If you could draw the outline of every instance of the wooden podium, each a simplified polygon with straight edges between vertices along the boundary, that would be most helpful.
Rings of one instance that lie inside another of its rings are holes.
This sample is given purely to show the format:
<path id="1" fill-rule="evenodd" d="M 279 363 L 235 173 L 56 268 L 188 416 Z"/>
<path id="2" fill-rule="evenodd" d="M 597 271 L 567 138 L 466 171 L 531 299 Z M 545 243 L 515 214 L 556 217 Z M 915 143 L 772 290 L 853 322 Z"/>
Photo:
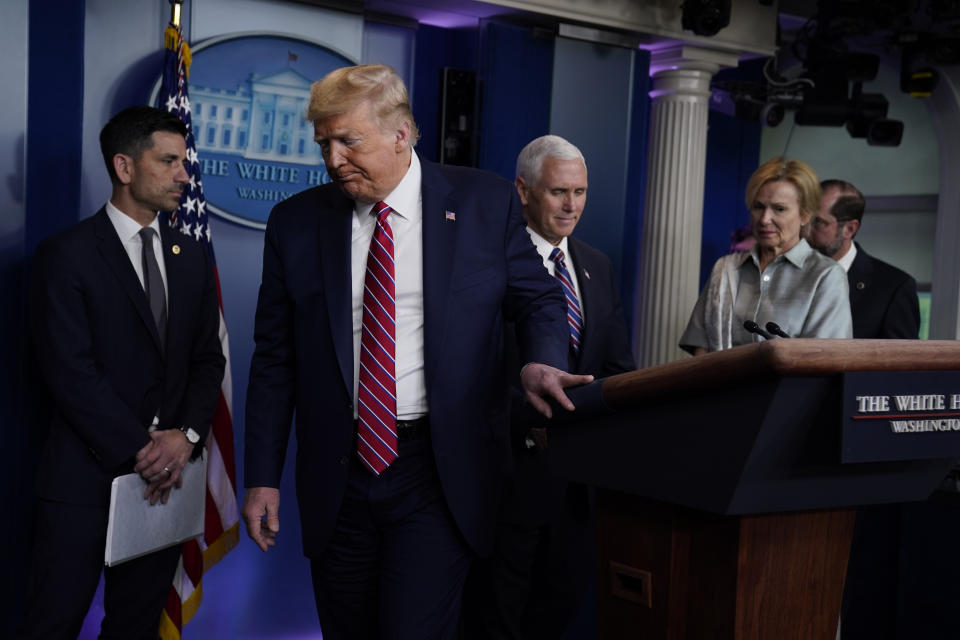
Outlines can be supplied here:
<path id="1" fill-rule="evenodd" d="M 951 400 L 950 392 L 960 394 L 960 343 L 948 341 L 783 339 L 754 344 L 603 379 L 573 394 L 577 407 L 598 406 L 607 415 L 552 425 L 550 433 L 551 458 L 571 479 L 597 486 L 599 639 L 833 639 L 836 633 L 856 505 L 925 500 L 960 456 L 960 419 L 960 409 L 904 415 L 850 415 L 851 393 L 906 394 Z M 938 418 L 921 424 L 945 430 L 892 435 L 893 418 L 924 418 L 927 414 Z M 855 441 L 847 432 L 852 420 L 872 420 L 872 426 Z M 843 462 L 852 455 L 868 462 Z M 870 452 L 875 437 L 879 453 Z"/>

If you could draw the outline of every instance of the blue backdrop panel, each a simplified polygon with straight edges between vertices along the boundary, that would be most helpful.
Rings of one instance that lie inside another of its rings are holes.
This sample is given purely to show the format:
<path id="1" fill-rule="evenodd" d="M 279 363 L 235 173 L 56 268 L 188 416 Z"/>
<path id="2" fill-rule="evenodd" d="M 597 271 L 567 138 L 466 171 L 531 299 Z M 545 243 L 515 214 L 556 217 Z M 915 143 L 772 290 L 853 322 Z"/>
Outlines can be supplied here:
<path id="1" fill-rule="evenodd" d="M 494 23 L 485 23 L 482 28 L 480 45 L 481 131 L 479 147 L 478 166 L 495 172 L 512 181 L 515 176 L 516 158 L 522 148 L 531 140 L 549 132 L 554 45 L 552 38 L 536 37 L 532 29 Z"/>
<path id="2" fill-rule="evenodd" d="M 589 183 L 587 206 L 574 234 L 608 255 L 613 265 L 615 274 L 620 274 L 623 261 L 623 242 L 626 212 L 626 189 L 628 181 L 628 160 L 630 153 L 635 50 L 558 37 L 556 43 L 550 132 L 563 137 L 579 147 L 585 157 L 588 169 Z"/>
<path id="3" fill-rule="evenodd" d="M 30 3 L 29 30 L 29 57 L 28 120 L 30 126 L 27 137 L 27 196 L 26 200 L 27 246 L 29 254 L 42 238 L 77 221 L 78 217 L 77 206 L 79 195 L 82 133 L 84 34 L 85 2 L 60 2 L 54 11 L 45 3 Z"/>
<path id="4" fill-rule="evenodd" d="M 438 161 L 440 109 L 442 90 L 442 68 L 448 67 L 476 72 L 478 29 L 447 29 L 421 24 L 416 32 L 414 76 L 412 86 L 412 109 L 421 134 L 416 150 L 419 155 L 432 161 Z"/>
<path id="5" fill-rule="evenodd" d="M 621 284 L 621 296 L 628 327 L 633 327 L 637 293 L 637 278 L 639 271 L 643 213 L 647 168 L 647 147 L 650 113 L 650 80 L 649 75 L 650 53 L 644 50 L 637 50 L 634 55 L 632 91 L 628 137 L 626 184 L 622 247 Z M 634 334 L 630 331 L 631 341 Z"/>
<path id="6" fill-rule="evenodd" d="M 704 284 L 716 259 L 729 252 L 731 234 L 738 228 L 749 223 L 749 214 L 743 199 L 747 182 L 757 167 L 760 148 L 761 128 L 759 124 L 747 122 L 712 110 L 709 114 L 705 182 L 700 283 Z"/>
<path id="7" fill-rule="evenodd" d="M 0 247 L 0 298 L 4 306 L 0 327 L 4 339 L 0 341 L 0 416 L 9 452 L 3 475 L 3 503 L 16 526 L 8 528 L 3 540 L 6 549 L 14 549 L 8 567 L 8 583 L 16 586 L 4 600 L 0 625 L 0 637 L 11 637 L 23 606 L 23 592 L 32 537 L 32 489 L 37 457 L 44 433 L 40 424 L 42 417 L 33 414 L 43 403 L 35 380 L 25 332 L 25 295 L 29 279 L 29 260 L 38 241 L 76 221 L 80 170 L 83 90 L 83 32 L 85 1 L 48 3 L 30 2 L 26 24 L 28 49 L 27 118 L 32 125 L 16 147 L 4 149 L 4 154 L 22 154 L 26 147 L 26 166 L 18 167 L 20 173 L 3 176 L 12 199 L 23 204 L 22 224 L 14 224 L 15 212 L 6 210 Z"/>

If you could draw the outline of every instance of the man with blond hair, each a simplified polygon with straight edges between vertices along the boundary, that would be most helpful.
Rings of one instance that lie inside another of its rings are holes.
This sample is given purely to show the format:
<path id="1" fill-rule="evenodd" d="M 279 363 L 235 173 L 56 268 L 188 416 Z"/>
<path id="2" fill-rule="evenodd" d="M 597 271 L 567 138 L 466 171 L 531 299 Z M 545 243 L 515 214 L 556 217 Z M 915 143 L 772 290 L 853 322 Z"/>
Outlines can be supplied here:
<path id="1" fill-rule="evenodd" d="M 503 329 L 505 320 L 515 321 L 521 337 L 524 387 L 528 402 L 549 415 L 549 397 L 568 410 L 573 408 L 562 387 L 592 380 L 565 373 L 568 335 L 563 293 L 545 270 L 524 229 L 520 205 L 510 183 L 487 172 L 436 165 L 418 157 L 413 149 L 418 135 L 404 85 L 392 69 L 381 64 L 338 69 L 313 86 L 309 113 L 332 184 L 309 189 L 277 205 L 268 220 L 247 403 L 244 516 L 250 536 L 265 551 L 277 542 L 280 477 L 294 411 L 298 445 L 297 488 L 305 555 L 310 559 L 318 613 L 325 638 L 449 638 L 455 635 L 463 583 L 473 555 L 491 552 L 497 502 L 508 456 L 508 414 Z"/>

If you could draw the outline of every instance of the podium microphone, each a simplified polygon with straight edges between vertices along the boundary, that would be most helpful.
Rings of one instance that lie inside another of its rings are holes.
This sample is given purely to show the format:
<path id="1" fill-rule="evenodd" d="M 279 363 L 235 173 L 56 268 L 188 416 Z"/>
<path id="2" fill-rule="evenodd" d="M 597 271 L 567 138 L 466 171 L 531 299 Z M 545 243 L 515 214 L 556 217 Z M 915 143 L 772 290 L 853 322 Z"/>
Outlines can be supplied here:
<path id="1" fill-rule="evenodd" d="M 756 322 L 749 320 L 743 322 L 743 326 L 748 332 L 753 333 L 759 335 L 767 340 L 770 340 L 774 338 L 771 334 L 763 330 Z"/>
<path id="2" fill-rule="evenodd" d="M 784 332 L 779 325 L 771 321 L 766 323 L 766 329 L 769 333 L 773 334 L 782 338 L 790 338 L 791 336 Z"/>

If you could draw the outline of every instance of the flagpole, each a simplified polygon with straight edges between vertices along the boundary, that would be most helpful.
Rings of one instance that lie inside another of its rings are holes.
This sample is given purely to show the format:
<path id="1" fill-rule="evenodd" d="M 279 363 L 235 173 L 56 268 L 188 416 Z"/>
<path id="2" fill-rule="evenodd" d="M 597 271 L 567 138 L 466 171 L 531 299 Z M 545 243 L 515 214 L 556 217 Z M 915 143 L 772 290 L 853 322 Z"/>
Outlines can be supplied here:
<path id="1" fill-rule="evenodd" d="M 169 0 L 171 7 L 171 16 L 170 23 L 175 27 L 179 27 L 181 19 L 181 8 L 183 0 Z"/>
<path id="2" fill-rule="evenodd" d="M 159 632 L 162 640 L 182 640 L 182 628 L 196 613 L 203 596 L 202 582 L 205 572 L 237 545 L 239 538 L 239 512 L 236 500 L 236 475 L 232 420 L 232 379 L 230 373 L 229 344 L 221 303 L 219 337 L 226 364 L 217 407 L 213 415 L 206 445 L 208 469 L 204 536 L 186 542 L 182 545 L 180 559 L 160 621 Z M 187 128 L 185 137 L 186 157 L 185 168 L 190 179 L 184 190 L 178 210 L 170 213 L 165 222 L 175 230 L 199 241 L 210 258 L 219 299 L 220 286 L 209 229 L 209 214 L 203 194 L 200 164 L 196 149 L 187 84 L 191 56 L 188 44 L 182 36 L 181 11 L 182 0 L 169 0 L 171 7 L 170 23 L 164 30 L 164 53 L 163 82 L 157 106 L 177 115 Z"/>

